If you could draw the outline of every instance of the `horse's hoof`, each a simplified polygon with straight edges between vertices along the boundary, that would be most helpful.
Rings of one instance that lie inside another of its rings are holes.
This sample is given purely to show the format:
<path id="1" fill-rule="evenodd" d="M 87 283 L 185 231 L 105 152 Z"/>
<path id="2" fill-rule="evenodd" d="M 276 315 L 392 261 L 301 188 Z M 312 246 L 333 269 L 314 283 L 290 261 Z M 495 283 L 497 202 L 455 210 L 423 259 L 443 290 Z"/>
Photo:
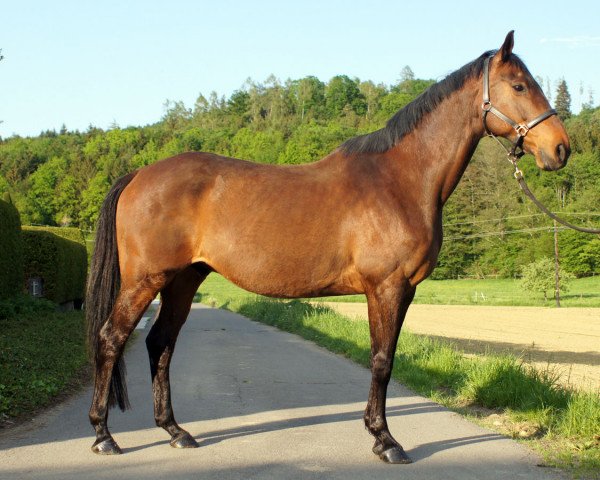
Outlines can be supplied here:
<path id="1" fill-rule="evenodd" d="M 194 439 L 189 433 L 185 432 L 173 438 L 170 443 L 171 447 L 176 448 L 198 448 L 199 446 L 195 439 Z"/>
<path id="2" fill-rule="evenodd" d="M 395 446 L 383 451 L 379 455 L 380 459 L 387 463 L 394 464 L 408 464 L 412 463 L 412 461 L 401 447 L 397 447 Z"/>
<path id="3" fill-rule="evenodd" d="M 97 441 L 91 448 L 94 453 L 102 455 L 115 455 L 122 454 L 122 451 L 115 441 L 111 437 L 102 441 Z"/>

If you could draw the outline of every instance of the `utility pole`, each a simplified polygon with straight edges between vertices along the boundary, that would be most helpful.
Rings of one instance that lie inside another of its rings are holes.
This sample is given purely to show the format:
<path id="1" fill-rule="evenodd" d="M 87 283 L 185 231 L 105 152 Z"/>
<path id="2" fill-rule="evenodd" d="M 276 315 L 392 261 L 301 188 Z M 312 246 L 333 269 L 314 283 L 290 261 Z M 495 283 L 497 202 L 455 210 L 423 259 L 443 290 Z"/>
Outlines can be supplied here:
<path id="1" fill-rule="evenodd" d="M 555 219 L 553 222 L 554 226 L 554 246 L 555 268 L 555 293 L 556 307 L 560 309 L 560 285 L 559 262 L 558 235 L 557 223 Z"/>

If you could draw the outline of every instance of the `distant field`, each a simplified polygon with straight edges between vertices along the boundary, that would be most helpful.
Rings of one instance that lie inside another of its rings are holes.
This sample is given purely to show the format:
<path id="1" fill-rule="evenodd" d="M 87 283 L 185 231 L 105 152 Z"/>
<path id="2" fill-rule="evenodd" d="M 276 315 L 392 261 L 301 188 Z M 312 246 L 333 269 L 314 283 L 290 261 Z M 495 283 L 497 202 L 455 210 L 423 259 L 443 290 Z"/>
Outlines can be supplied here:
<path id="1" fill-rule="evenodd" d="M 464 280 L 427 280 L 418 286 L 414 303 L 423 304 L 472 305 L 501 306 L 554 306 L 554 299 L 544 302 L 543 296 L 539 294 L 533 295 L 522 290 L 518 280 L 508 279 L 493 279 L 477 280 L 468 279 Z M 600 307 L 600 276 L 574 280 L 571 284 L 569 290 L 561 298 L 561 305 L 565 307 Z M 237 297 L 246 295 L 253 296 L 232 284 L 219 275 L 211 274 L 200 288 L 200 293 L 207 292 L 216 292 Z M 351 295 L 353 296 L 323 297 L 322 301 L 359 302 L 366 302 L 364 295 Z"/>

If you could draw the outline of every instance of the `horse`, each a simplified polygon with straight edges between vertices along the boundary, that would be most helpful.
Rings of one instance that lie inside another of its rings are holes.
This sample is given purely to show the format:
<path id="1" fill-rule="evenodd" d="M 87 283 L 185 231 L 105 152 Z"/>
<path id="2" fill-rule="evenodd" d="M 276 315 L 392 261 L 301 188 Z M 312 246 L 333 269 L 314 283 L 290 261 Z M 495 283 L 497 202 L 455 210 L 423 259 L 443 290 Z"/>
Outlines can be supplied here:
<path id="1" fill-rule="evenodd" d="M 169 368 L 177 337 L 188 315 L 194 295 L 208 274 L 215 271 L 247 291 L 272 297 L 287 298 L 366 294 L 371 341 L 370 368 L 372 376 L 364 418 L 366 428 L 375 439 L 372 451 L 387 463 L 411 463 L 408 455 L 391 434 L 386 421 L 386 393 L 400 330 L 418 284 L 433 271 L 442 243 L 442 208 L 456 187 L 480 139 L 488 134 L 506 138 L 534 156 L 538 168 L 555 171 L 565 165 L 570 153 L 568 134 L 523 62 L 513 53 L 514 33 L 510 31 L 499 50 L 490 50 L 433 85 L 392 117 L 382 129 L 350 139 L 318 162 L 289 166 L 265 165 L 209 153 L 187 152 L 146 166 L 117 180 L 103 202 L 99 216 L 96 243 L 86 293 L 86 313 L 95 381 L 89 418 L 97 436 L 91 450 L 101 455 L 122 453 L 107 427 L 108 409 L 116 404 L 124 411 L 128 406 L 123 357 L 125 343 L 151 301 L 160 293 L 161 306 L 146 341 L 151 370 L 155 423 L 169 433 L 172 448 L 199 447 L 194 438 L 176 422 L 171 403 Z"/>

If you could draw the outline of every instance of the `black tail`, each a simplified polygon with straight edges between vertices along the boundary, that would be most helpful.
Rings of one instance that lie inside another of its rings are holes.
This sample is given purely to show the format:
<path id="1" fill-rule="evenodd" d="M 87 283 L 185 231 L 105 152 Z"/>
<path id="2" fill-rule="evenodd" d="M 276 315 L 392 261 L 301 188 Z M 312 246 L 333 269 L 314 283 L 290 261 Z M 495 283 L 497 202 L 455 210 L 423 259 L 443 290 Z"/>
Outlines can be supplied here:
<path id="1" fill-rule="evenodd" d="M 116 212 L 118 200 L 122 192 L 135 176 L 135 171 L 117 180 L 106 197 L 102 205 L 97 225 L 95 245 L 90 270 L 88 277 L 85 304 L 87 327 L 88 348 L 93 366 L 95 370 L 99 358 L 98 339 L 100 331 L 112 312 L 120 287 L 120 272 L 116 236 Z M 130 407 L 125 381 L 126 370 L 122 356 L 115 365 L 112 375 L 109 398 L 109 408 L 117 404 L 122 411 Z"/>

